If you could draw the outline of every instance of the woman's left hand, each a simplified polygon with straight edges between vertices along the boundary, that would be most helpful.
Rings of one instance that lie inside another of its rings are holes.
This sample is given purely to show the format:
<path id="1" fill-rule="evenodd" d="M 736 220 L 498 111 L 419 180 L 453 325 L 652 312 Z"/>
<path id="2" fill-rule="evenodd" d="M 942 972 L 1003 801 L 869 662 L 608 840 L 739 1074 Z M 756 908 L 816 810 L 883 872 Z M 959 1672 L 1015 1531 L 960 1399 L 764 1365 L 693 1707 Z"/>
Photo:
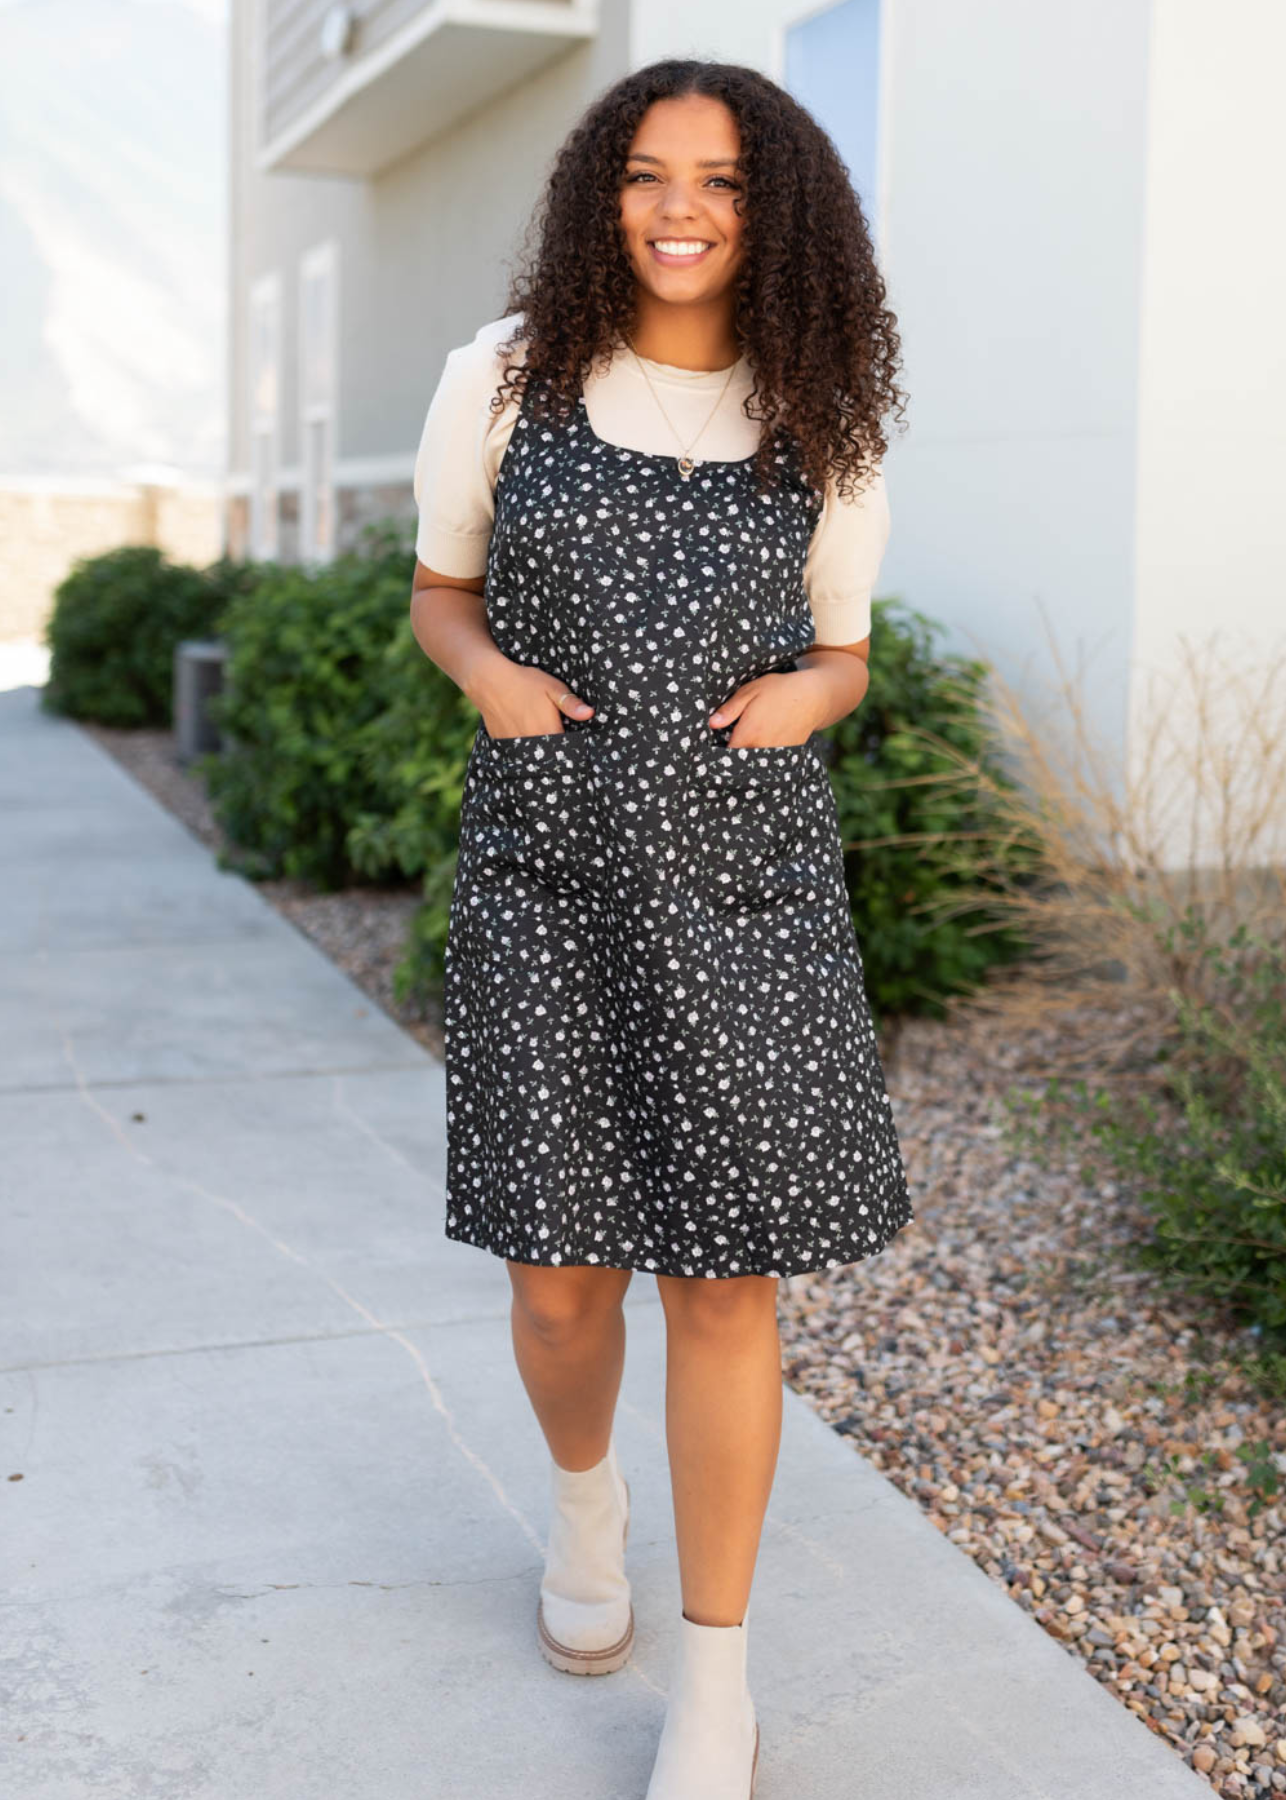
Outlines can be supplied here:
<path id="1" fill-rule="evenodd" d="M 814 731 L 826 727 L 853 710 L 866 693 L 869 677 L 864 657 L 844 649 L 828 647 L 803 654 L 795 670 L 769 672 L 742 685 L 707 721 L 712 729 L 736 725 L 727 741 L 730 748 L 804 743 Z"/>

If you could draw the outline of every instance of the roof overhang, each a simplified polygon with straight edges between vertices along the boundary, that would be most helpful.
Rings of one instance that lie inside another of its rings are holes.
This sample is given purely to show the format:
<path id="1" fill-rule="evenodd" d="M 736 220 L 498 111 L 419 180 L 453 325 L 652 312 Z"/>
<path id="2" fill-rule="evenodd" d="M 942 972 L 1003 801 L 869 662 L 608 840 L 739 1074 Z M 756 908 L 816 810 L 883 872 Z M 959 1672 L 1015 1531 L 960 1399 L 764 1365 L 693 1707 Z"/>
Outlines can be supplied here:
<path id="1" fill-rule="evenodd" d="M 259 169 L 369 177 L 448 129 L 478 108 L 597 34 L 599 0 L 434 0 L 398 30 L 364 54 L 340 63 L 333 82 L 264 144 L 257 157 Z"/>

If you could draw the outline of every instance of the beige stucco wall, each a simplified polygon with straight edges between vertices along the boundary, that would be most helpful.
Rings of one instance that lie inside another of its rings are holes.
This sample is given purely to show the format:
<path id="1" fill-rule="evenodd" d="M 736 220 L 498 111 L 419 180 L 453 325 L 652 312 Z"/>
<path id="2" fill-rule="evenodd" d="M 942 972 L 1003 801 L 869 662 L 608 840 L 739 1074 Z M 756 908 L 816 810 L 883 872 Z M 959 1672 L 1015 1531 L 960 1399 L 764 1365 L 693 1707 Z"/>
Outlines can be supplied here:
<path id="1" fill-rule="evenodd" d="M 44 484 L 13 482 L 0 484 L 0 639 L 40 638 L 52 607 L 55 591 L 76 560 L 129 544 L 155 544 L 173 560 L 203 566 L 220 554 L 221 494 L 214 484 L 165 487 L 148 484 Z"/>

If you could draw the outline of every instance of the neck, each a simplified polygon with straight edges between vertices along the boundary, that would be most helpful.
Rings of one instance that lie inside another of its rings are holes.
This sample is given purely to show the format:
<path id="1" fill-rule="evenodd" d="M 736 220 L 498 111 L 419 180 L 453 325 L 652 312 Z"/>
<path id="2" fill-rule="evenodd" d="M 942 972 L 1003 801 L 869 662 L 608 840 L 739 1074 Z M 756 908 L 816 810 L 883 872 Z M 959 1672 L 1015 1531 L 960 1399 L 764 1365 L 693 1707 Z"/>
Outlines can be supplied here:
<path id="1" fill-rule="evenodd" d="M 731 306 L 722 298 L 705 303 L 678 305 L 658 300 L 655 296 L 639 288 L 634 325 L 627 335 L 636 355 L 692 371 L 725 370 L 737 361 L 741 353 L 732 324 Z"/>

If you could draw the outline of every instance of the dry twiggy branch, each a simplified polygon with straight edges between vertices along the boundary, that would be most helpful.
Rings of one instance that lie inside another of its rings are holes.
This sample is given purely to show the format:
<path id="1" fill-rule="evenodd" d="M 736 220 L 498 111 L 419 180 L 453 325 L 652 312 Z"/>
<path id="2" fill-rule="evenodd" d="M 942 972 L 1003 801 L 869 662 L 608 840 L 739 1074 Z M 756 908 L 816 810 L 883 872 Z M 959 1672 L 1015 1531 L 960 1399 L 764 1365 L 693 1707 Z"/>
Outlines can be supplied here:
<path id="1" fill-rule="evenodd" d="M 1113 1024 L 1100 1052 L 1108 1069 L 1150 1053 L 1173 1032 L 1176 994 L 1217 1007 L 1221 992 L 1200 941 L 1177 930 L 1186 916 L 1206 926 L 1209 940 L 1221 943 L 1238 925 L 1279 945 L 1286 936 L 1286 645 L 1251 669 L 1220 649 L 1179 642 L 1175 669 L 1153 673 L 1134 713 L 1140 722 L 1123 766 L 1096 739 L 1078 675 L 1070 676 L 1046 619 L 1057 680 L 1050 700 L 1025 699 L 993 666 L 983 703 L 995 741 L 993 755 L 1017 786 L 1006 789 L 980 763 L 928 728 L 906 728 L 949 762 L 947 773 L 913 780 L 972 784 L 988 798 L 996 825 L 974 889 L 943 894 L 945 916 L 980 908 L 992 923 L 979 929 L 1017 928 L 1031 945 L 1026 960 L 994 969 L 984 990 L 951 1002 L 954 1016 L 999 1017 L 1017 1029 L 1050 1020 L 1051 1013 L 1099 1012 Z M 1015 879 L 1001 851 L 1022 840 L 1040 845 L 1040 874 L 1036 880 Z M 972 833 L 916 833 L 871 840 L 873 844 L 945 843 Z"/>

